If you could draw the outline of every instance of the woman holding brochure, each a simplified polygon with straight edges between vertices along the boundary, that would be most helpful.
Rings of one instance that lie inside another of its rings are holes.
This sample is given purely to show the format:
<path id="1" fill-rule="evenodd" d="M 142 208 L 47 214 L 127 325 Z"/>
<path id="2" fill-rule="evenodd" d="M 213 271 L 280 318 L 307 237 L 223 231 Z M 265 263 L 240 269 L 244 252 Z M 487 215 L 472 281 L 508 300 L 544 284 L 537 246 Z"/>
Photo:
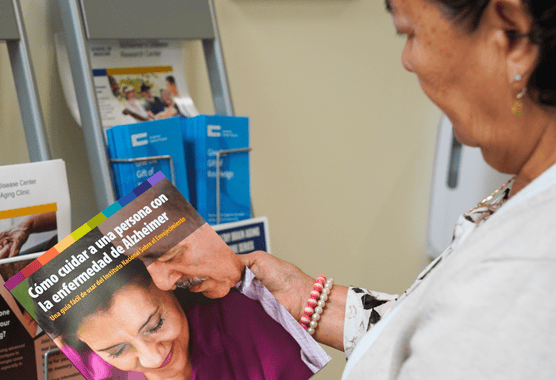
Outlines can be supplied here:
<path id="1" fill-rule="evenodd" d="M 396 31 L 407 40 L 402 55 L 403 67 L 417 75 L 423 91 L 451 119 L 456 137 L 464 144 L 480 148 L 486 161 L 499 172 L 515 174 L 513 178 L 475 208 L 465 213 L 456 224 L 453 242 L 442 255 L 421 273 L 414 284 L 400 297 L 357 288 L 334 285 L 332 280 L 315 280 L 291 264 L 261 252 L 243 256 L 244 262 L 276 297 L 320 342 L 344 351 L 349 358 L 343 379 L 556 379 L 556 365 L 552 359 L 556 345 L 556 293 L 553 288 L 556 275 L 556 100 L 556 6 L 554 2 L 535 0 L 386 0 Z"/>
<path id="2" fill-rule="evenodd" d="M 55 340 L 65 354 L 87 379 L 169 380 L 204 379 L 265 379 L 270 380 L 289 379 L 306 380 L 314 374 L 301 359 L 299 345 L 281 326 L 267 315 L 259 304 L 234 290 L 222 299 L 213 300 L 182 290 L 178 297 L 172 292 L 161 290 L 155 286 L 143 263 L 135 258 L 113 274 L 89 294 L 73 304 L 59 320 L 52 321 L 45 313 L 39 313 L 39 322 Z M 51 298 L 63 286 L 53 286 L 41 295 Z M 36 272 L 31 278 L 31 284 L 43 283 L 44 279 Z"/>

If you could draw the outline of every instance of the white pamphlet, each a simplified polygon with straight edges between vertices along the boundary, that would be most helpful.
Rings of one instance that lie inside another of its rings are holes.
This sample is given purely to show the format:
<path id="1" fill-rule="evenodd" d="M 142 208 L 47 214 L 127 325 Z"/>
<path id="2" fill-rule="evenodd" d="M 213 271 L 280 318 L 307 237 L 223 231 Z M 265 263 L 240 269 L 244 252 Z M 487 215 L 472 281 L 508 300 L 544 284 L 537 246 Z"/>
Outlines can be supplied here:
<path id="1" fill-rule="evenodd" d="M 22 378 L 32 380 L 44 380 L 44 354 L 56 346 L 24 309 L 17 304 L 13 296 L 4 287 L 4 283 L 49 249 L 53 248 L 57 243 L 71 232 L 70 199 L 65 164 L 62 159 L 5 166 L 0 166 L 0 379 Z M 53 353 L 49 358 L 49 375 L 51 379 L 69 378 L 78 380 L 83 378 L 70 362 L 60 353 Z"/>
<path id="2" fill-rule="evenodd" d="M 181 115 L 191 117 L 199 115 L 188 91 L 184 75 L 184 51 L 180 41 L 169 40 L 88 40 L 89 56 L 93 72 L 93 77 L 103 128 L 107 129 L 116 125 L 123 125 Z M 63 34 L 58 32 L 55 37 L 58 65 L 66 102 L 77 122 L 81 125 L 74 84 L 70 68 L 70 62 Z"/>
<path id="3" fill-rule="evenodd" d="M 71 232 L 70 199 L 65 164 L 62 159 L 47 161 L 4 166 L 0 166 L 0 262 L 15 260 L 15 256 L 31 254 L 39 254 L 47 250 L 57 243 L 57 238 L 65 237 Z"/>

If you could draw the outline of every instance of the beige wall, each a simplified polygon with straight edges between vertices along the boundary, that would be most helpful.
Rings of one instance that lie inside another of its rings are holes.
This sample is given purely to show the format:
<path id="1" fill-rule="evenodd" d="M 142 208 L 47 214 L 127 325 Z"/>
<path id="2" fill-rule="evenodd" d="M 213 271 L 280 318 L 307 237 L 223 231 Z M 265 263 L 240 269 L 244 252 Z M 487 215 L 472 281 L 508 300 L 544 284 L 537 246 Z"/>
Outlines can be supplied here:
<path id="1" fill-rule="evenodd" d="M 425 263 L 425 232 L 436 125 L 441 113 L 420 91 L 416 78 L 403 70 L 399 60 L 404 40 L 397 38 L 381 0 L 215 0 L 218 20 L 236 114 L 251 117 L 252 157 L 252 196 L 255 214 L 269 216 L 273 254 L 297 264 L 312 276 L 322 273 L 335 278 L 338 283 L 360 285 L 387 292 L 402 292 Z M 74 228 L 96 214 L 82 133 L 70 116 L 63 98 L 53 49 L 53 33 L 59 25 L 55 1 L 21 1 L 45 119 L 54 156 L 66 160 L 72 198 Z M 6 49 L 0 45 L 0 164 L 26 162 L 28 157 Z M 202 113 L 213 112 L 200 43 L 186 43 L 189 89 Z M 339 379 L 345 362 L 341 353 L 333 353 L 334 361 L 314 379 Z"/>

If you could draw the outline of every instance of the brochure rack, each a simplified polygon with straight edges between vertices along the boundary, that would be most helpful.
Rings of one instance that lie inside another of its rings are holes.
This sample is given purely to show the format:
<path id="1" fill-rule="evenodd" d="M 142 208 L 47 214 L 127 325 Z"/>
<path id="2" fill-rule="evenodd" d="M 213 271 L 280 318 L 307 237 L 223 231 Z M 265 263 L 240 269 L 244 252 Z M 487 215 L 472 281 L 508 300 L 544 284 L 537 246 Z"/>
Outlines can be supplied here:
<path id="1" fill-rule="evenodd" d="M 21 8 L 18 0 L 0 0 L 0 41 L 5 41 L 7 46 L 12 69 L 24 127 L 29 154 L 32 162 L 52 159 L 51 155 L 44 124 L 31 58 L 28 49 L 27 39 L 23 21 L 21 15 Z"/>
<path id="2" fill-rule="evenodd" d="M 72 74 L 74 80 L 79 111 L 80 112 L 97 205 L 98 209 L 104 209 L 116 201 L 110 166 L 104 140 L 87 47 L 87 40 L 100 39 L 132 40 L 143 39 L 198 39 L 202 40 L 216 114 L 229 115 L 234 114 L 212 0 L 160 0 L 155 3 L 148 0 L 59 0 L 60 9 Z M 163 11 L 153 13 L 153 6 Z"/>

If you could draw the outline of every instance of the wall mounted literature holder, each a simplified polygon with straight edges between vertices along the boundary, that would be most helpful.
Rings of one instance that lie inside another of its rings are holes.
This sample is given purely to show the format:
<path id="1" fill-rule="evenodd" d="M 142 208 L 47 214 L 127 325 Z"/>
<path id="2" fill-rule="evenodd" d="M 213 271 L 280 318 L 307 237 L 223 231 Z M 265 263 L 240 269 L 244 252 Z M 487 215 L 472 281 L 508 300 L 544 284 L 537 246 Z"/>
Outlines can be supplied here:
<path id="1" fill-rule="evenodd" d="M 216 223 L 220 225 L 221 217 L 221 209 L 220 211 L 221 206 L 220 195 L 221 195 L 220 186 L 221 175 L 220 174 L 220 166 L 219 162 L 221 157 L 231 154 L 238 153 L 250 152 L 252 148 L 248 147 L 246 148 L 239 149 L 221 150 L 216 152 L 216 200 Z"/>
<path id="2" fill-rule="evenodd" d="M 12 69 L 24 127 L 29 154 L 31 162 L 50 160 L 51 156 L 46 133 L 31 59 L 28 49 L 27 39 L 23 21 L 21 15 L 21 8 L 18 0 L 0 0 L 0 41 L 5 41 L 7 46 Z"/>
<path id="3" fill-rule="evenodd" d="M 229 115 L 234 114 L 212 0 L 160 0 L 155 3 L 148 0 L 59 0 L 60 9 L 71 70 L 74 81 L 79 111 L 81 118 L 97 206 L 101 210 L 109 206 L 116 200 L 111 171 L 102 129 L 100 115 L 93 82 L 93 76 L 88 54 L 87 44 L 89 40 L 142 40 L 175 39 L 202 40 L 216 114 Z"/>

